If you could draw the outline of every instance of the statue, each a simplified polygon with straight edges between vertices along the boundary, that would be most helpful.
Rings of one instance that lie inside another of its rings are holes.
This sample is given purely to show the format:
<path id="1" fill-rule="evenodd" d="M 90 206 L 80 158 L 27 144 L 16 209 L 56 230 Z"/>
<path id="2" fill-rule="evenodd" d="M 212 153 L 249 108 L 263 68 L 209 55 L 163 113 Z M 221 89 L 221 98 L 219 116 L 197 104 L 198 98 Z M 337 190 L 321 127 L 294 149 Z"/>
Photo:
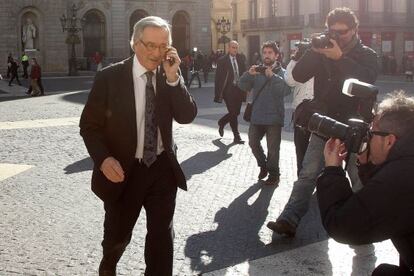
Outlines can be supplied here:
<path id="1" fill-rule="evenodd" d="M 34 49 L 34 40 L 36 37 L 36 26 L 35 26 L 30 18 L 28 18 L 26 19 L 26 23 L 23 27 L 22 32 L 22 40 L 24 47 L 24 49 Z"/>

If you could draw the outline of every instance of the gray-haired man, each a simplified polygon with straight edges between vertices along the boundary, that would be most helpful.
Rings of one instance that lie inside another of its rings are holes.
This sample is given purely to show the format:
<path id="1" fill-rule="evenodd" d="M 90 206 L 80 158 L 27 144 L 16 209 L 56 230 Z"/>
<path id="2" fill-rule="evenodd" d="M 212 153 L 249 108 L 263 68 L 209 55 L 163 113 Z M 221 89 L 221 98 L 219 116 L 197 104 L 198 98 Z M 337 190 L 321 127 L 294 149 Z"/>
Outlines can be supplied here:
<path id="1" fill-rule="evenodd" d="M 172 120 L 182 123 L 189 123 L 195 118 L 197 111 L 195 102 L 187 90 L 178 70 L 180 62 L 176 49 L 172 48 L 170 28 L 166 21 L 158 17 L 151 16 L 143 19 L 135 24 L 131 42 L 131 46 L 135 54 L 130 58 L 98 72 L 80 121 L 80 132 L 90 155 L 95 163 L 92 178 L 92 189 L 96 195 L 104 201 L 105 213 L 103 247 L 103 256 L 99 269 L 99 275 L 116 275 L 116 266 L 131 238 L 133 229 L 143 206 L 146 210 L 147 222 L 147 232 L 145 248 L 146 275 L 171 275 L 173 255 L 173 229 L 172 225 L 177 187 L 186 190 L 186 181 L 175 155 L 175 146 L 172 139 Z"/>

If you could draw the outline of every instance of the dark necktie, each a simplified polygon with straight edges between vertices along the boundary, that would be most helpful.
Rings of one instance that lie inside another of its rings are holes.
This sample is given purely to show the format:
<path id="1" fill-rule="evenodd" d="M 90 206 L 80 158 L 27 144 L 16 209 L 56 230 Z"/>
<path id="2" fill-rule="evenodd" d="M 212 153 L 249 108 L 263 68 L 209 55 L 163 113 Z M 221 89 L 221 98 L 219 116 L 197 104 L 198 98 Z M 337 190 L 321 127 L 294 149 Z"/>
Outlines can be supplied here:
<path id="1" fill-rule="evenodd" d="M 155 120 L 155 92 L 154 87 L 152 81 L 152 77 L 154 73 L 148 70 L 145 74 L 147 78 L 145 93 L 146 93 L 145 116 L 145 135 L 144 140 L 143 163 L 149 168 L 155 161 L 157 157 L 157 128 Z"/>

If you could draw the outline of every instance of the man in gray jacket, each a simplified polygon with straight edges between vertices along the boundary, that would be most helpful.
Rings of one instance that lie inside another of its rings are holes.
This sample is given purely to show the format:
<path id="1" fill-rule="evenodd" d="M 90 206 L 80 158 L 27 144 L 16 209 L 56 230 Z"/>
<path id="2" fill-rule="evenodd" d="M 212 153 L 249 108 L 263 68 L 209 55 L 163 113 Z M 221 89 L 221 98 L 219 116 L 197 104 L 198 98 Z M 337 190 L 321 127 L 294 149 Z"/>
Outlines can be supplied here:
<path id="1" fill-rule="evenodd" d="M 254 65 L 250 67 L 249 71 L 243 74 L 239 81 L 239 87 L 245 91 L 253 90 L 252 96 L 254 100 L 248 136 L 249 140 L 249 144 L 260 168 L 259 179 L 264 179 L 269 173 L 269 176 L 265 182 L 268 185 L 278 185 L 280 173 L 279 168 L 279 154 L 281 138 L 281 132 L 284 122 L 284 98 L 290 91 L 283 78 L 284 72 L 277 60 L 279 53 L 279 49 L 276 43 L 272 41 L 267 41 L 262 46 L 263 65 Z M 266 156 L 260 142 L 266 133 L 266 137 L 268 152 Z"/>

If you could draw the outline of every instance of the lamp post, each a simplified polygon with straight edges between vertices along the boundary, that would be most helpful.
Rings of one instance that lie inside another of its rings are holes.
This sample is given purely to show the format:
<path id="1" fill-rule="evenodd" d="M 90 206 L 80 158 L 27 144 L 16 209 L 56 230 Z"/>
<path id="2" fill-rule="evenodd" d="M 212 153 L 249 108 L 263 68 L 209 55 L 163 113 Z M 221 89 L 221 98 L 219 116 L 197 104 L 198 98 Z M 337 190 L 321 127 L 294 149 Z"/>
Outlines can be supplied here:
<path id="1" fill-rule="evenodd" d="M 217 21 L 216 25 L 217 29 L 222 35 L 219 39 L 219 43 L 221 42 L 223 43 L 224 53 L 226 52 L 225 47 L 226 42 L 229 42 L 229 38 L 225 35 L 230 31 L 231 24 L 229 20 L 230 19 L 225 19 L 223 15 L 223 17 Z"/>
<path id="2" fill-rule="evenodd" d="M 69 76 L 74 76 L 78 75 L 77 68 L 76 56 L 75 45 L 80 43 L 80 38 L 78 34 L 84 26 L 86 20 L 83 18 L 81 19 L 77 18 L 77 12 L 80 8 L 73 4 L 70 9 L 70 16 L 66 17 L 64 13 L 60 19 L 63 32 L 67 31 L 67 36 L 65 41 L 67 45 L 71 45 L 71 52 L 69 60 Z M 81 27 L 78 27 L 78 22 L 80 22 Z"/>

